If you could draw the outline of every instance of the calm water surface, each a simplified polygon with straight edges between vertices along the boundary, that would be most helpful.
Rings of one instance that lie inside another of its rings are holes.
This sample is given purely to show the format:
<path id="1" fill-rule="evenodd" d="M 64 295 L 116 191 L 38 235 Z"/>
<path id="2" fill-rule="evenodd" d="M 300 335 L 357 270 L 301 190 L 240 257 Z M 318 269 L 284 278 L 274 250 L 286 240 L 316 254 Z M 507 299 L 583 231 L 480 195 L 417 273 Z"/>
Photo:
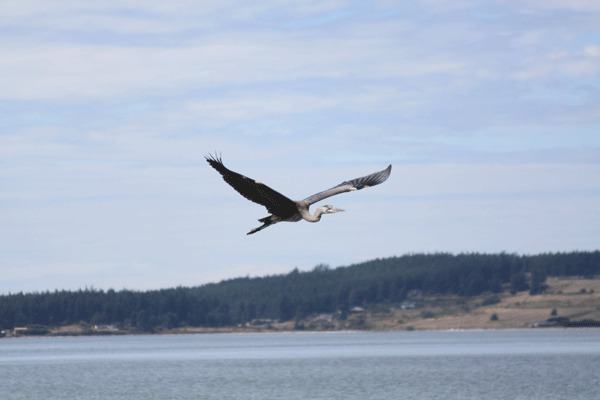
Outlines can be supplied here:
<path id="1" fill-rule="evenodd" d="M 25 338 L 0 339 L 0 399 L 220 399 L 505 399 L 600 399 L 600 329 L 574 330 L 529 330 L 495 331 L 285 333 L 241 334 L 165 335 L 96 337 Z"/>

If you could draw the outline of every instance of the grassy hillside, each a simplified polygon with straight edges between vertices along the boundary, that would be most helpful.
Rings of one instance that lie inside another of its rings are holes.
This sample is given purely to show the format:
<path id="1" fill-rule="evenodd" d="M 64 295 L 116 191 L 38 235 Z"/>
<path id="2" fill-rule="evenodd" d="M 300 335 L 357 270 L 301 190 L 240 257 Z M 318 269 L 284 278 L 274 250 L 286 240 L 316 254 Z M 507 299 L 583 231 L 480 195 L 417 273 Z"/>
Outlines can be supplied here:
<path id="1" fill-rule="evenodd" d="M 481 295 L 468 298 L 435 296 L 423 298 L 423 307 L 412 310 L 403 310 L 398 307 L 390 307 L 387 312 L 369 311 L 365 323 L 371 329 L 476 329 L 523 328 L 530 327 L 551 317 L 552 310 L 556 310 L 556 316 L 566 317 L 572 320 L 581 320 L 588 319 L 600 321 L 600 279 L 562 278 L 548 278 L 547 287 L 543 294 L 531 295 L 526 290 L 512 295 L 508 290 L 496 296 Z M 497 319 L 491 317 L 495 314 Z"/>

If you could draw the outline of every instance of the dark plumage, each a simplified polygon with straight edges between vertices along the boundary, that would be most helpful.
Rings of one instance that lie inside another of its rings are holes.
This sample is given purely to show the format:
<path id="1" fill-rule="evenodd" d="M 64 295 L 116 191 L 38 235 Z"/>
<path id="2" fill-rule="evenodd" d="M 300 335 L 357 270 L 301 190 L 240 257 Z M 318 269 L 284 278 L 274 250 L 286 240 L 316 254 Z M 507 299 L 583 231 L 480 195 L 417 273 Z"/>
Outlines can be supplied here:
<path id="1" fill-rule="evenodd" d="M 309 213 L 310 205 L 329 197 L 345 192 L 363 189 L 363 188 L 377 185 L 387 180 L 391 173 L 391 165 L 381 171 L 365 176 L 347 181 L 299 201 L 292 200 L 264 184 L 231 170 L 225 167 L 220 157 L 210 155 L 206 157 L 208 163 L 222 175 L 223 179 L 239 193 L 249 200 L 264 206 L 272 214 L 259 220 L 263 225 L 247 233 L 251 234 L 263 229 L 272 224 L 283 221 L 295 222 L 303 219 L 310 222 L 319 222 L 322 214 L 335 213 L 343 210 L 327 205 L 317 208 L 314 214 Z"/>

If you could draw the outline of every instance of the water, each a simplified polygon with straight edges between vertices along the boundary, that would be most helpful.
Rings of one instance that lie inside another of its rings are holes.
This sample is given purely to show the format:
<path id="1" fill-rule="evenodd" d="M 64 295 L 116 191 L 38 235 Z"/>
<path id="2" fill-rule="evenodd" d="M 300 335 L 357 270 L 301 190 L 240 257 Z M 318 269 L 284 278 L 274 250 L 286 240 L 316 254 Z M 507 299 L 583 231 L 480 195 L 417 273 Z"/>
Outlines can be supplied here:
<path id="1" fill-rule="evenodd" d="M 118 336 L 106 337 L 13 338 L 0 340 L 0 399 L 220 399 L 286 399 L 600 399 L 600 329 L 572 330 L 465 331 L 451 332 L 377 332 L 293 333 Z"/>

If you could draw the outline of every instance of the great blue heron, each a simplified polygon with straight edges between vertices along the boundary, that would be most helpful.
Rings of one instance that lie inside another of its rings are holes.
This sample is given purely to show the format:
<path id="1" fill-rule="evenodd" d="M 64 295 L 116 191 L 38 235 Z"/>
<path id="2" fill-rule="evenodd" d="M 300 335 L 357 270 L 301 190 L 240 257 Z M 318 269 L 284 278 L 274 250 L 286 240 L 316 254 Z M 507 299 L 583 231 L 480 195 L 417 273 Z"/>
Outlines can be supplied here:
<path id="1" fill-rule="evenodd" d="M 322 214 L 329 214 L 344 211 L 331 205 L 326 205 L 316 208 L 315 213 L 310 215 L 309 209 L 310 205 L 329 197 L 346 192 L 353 191 L 380 184 L 390 176 L 392 166 L 390 165 L 384 170 L 362 177 L 343 182 L 329 189 L 319 192 L 299 201 L 292 200 L 264 184 L 226 168 L 220 157 L 210 155 L 205 157 L 208 163 L 221 174 L 224 180 L 245 198 L 266 207 L 271 214 L 258 220 L 262 225 L 248 232 L 248 236 L 280 221 L 296 222 L 303 219 L 309 222 L 316 222 L 320 221 Z"/>

